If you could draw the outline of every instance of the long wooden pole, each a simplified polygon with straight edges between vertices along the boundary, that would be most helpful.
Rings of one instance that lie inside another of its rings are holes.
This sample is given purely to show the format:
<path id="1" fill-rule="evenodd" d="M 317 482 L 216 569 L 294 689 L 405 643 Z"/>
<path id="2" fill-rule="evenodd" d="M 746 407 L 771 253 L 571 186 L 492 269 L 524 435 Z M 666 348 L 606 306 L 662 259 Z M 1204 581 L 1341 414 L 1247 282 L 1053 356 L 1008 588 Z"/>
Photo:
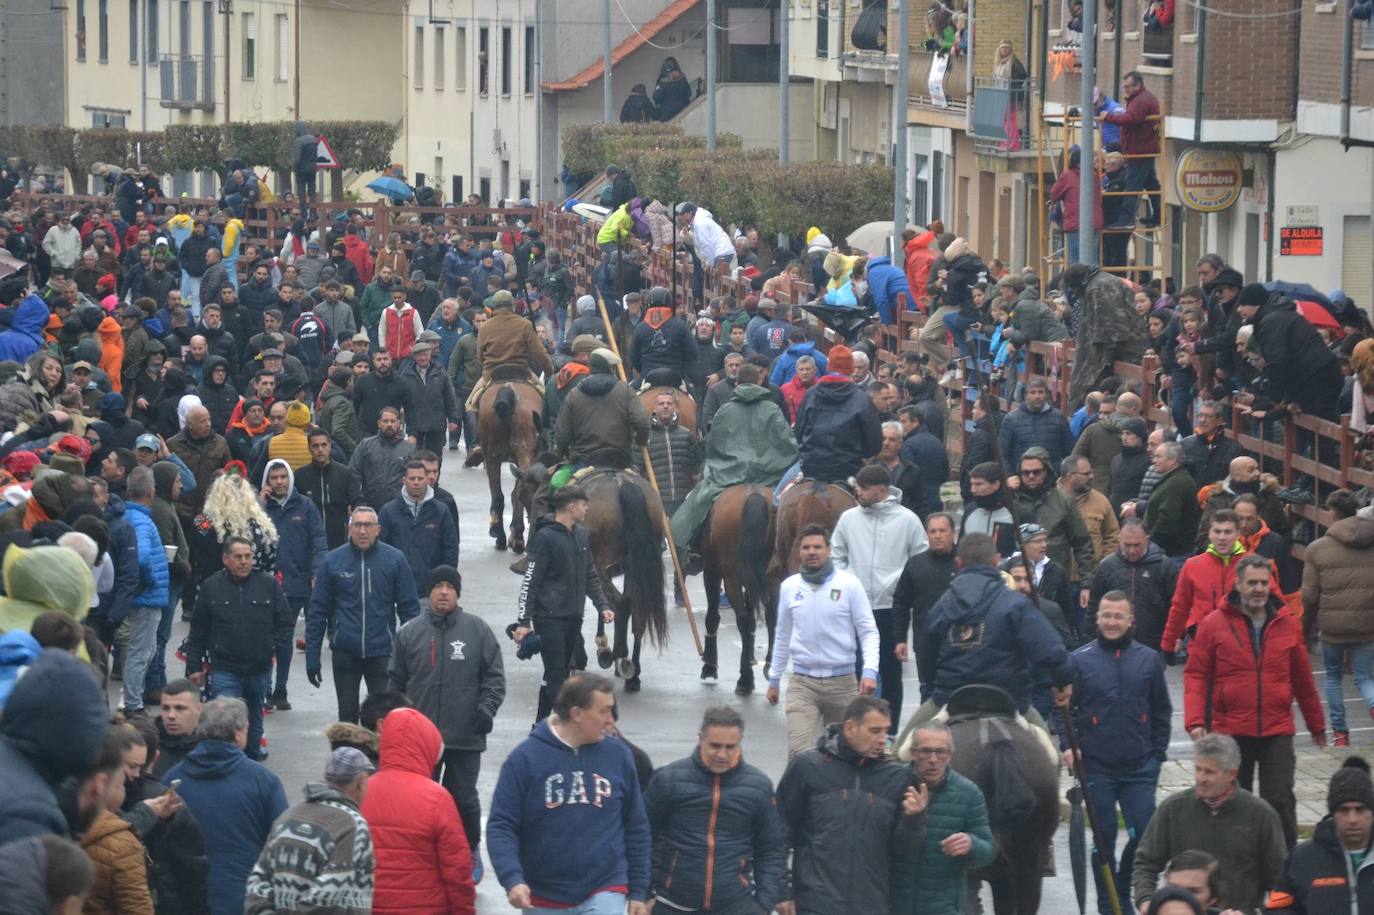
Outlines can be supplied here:
<path id="1" fill-rule="evenodd" d="M 673 538 L 670 530 L 665 530 L 666 538 L 674 569 L 676 581 L 682 595 L 685 609 L 699 657 L 704 657 L 704 648 L 699 628 L 690 603 L 686 580 Z M 597 303 L 611 349 L 621 361 L 617 367 L 619 376 L 622 382 L 628 383 L 626 371 L 613 328 L 603 298 L 597 297 Z M 641 453 L 646 476 L 663 503 L 661 493 L 651 461 L 647 445 L 641 445 Z M 668 519 L 665 511 L 664 518 L 666 529 Z"/>

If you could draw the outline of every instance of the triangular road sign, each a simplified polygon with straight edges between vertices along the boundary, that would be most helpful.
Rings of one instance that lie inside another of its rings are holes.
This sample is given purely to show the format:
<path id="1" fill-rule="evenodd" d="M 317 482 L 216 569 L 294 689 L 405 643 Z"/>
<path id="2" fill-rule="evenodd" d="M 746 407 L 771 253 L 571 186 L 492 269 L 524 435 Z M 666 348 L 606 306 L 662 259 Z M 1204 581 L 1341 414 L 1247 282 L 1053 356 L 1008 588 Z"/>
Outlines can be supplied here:
<path id="1" fill-rule="evenodd" d="M 328 170 L 341 168 L 340 161 L 324 135 L 320 134 L 318 140 L 316 159 L 316 169 Z"/>

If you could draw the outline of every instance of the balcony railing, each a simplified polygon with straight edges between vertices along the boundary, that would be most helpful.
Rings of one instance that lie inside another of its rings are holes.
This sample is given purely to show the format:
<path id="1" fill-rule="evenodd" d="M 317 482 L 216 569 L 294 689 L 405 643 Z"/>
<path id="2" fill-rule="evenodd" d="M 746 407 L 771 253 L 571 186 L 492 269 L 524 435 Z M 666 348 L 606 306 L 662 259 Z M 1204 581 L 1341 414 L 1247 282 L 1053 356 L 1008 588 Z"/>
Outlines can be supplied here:
<path id="1" fill-rule="evenodd" d="M 931 52 L 913 47 L 909 55 L 909 103 L 923 107 L 951 111 L 966 111 L 968 107 L 968 60 L 966 56 Z"/>
<path id="2" fill-rule="evenodd" d="M 1142 38 L 1142 56 L 1146 65 L 1169 68 L 1173 67 L 1173 49 L 1174 27 L 1170 25 L 1161 29 L 1155 30 L 1145 29 Z"/>
<path id="3" fill-rule="evenodd" d="M 969 130 L 978 152 L 1007 154 L 1028 150 L 1031 145 L 1030 119 L 1032 111 L 1032 102 L 1038 90 L 1038 80 L 1009 80 L 996 78 L 976 77 L 974 83 L 974 97 L 969 122 Z"/>
<path id="4" fill-rule="evenodd" d="M 165 108 L 213 110 L 214 106 L 212 71 L 205 67 L 202 58 L 196 55 L 161 55 L 160 60 L 161 106 Z"/>

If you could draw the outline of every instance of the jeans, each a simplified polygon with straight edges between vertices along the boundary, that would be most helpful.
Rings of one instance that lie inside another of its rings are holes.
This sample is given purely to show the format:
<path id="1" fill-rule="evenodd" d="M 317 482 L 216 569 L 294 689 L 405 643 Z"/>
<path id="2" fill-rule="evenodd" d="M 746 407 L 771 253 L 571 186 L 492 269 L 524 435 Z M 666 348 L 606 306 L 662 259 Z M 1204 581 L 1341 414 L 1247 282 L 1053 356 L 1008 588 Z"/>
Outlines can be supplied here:
<path id="1" fill-rule="evenodd" d="M 1291 850 L 1297 841 L 1296 804 L 1294 789 L 1296 762 L 1293 739 L 1290 734 L 1270 737 L 1235 737 L 1241 752 L 1241 762 L 1238 781 L 1242 788 L 1253 792 L 1255 769 L 1259 769 L 1259 786 L 1258 795 L 1276 811 L 1283 827 L 1287 848 Z"/>
<path id="2" fill-rule="evenodd" d="M 156 647 L 145 676 L 144 692 L 156 689 L 160 690 L 167 682 L 165 662 L 165 653 L 175 616 L 177 601 L 174 596 L 170 603 L 163 609 L 156 632 Z M 180 583 L 175 581 L 169 593 L 176 595 L 180 593 Z"/>
<path id="3" fill-rule="evenodd" d="M 192 276 L 183 270 L 181 277 L 181 283 L 180 287 L 184 304 L 189 312 L 194 316 L 198 318 L 200 310 L 200 292 L 201 278 Z"/>
<path id="4" fill-rule="evenodd" d="M 626 894 L 611 892 L 599 892 L 580 903 L 569 908 L 560 908 L 556 909 L 535 907 L 527 910 L 534 915 L 623 915 L 626 907 Z"/>
<path id="5" fill-rule="evenodd" d="M 263 700 L 270 683 L 270 669 L 253 674 L 239 674 L 216 668 L 211 676 L 213 698 L 240 698 L 246 703 L 248 716 L 248 730 L 245 754 L 254 760 L 262 755 L 263 721 Z"/>
<path id="6" fill-rule="evenodd" d="M 1160 191 L 1153 158 L 1126 159 L 1123 169 L 1125 173 L 1124 179 L 1126 191 L 1145 191 L 1156 192 Z M 1159 193 L 1153 193 L 1146 196 L 1147 212 L 1146 222 L 1150 224 L 1159 224 Z M 1123 212 L 1134 221 L 1138 211 L 1138 198 L 1121 197 Z"/>
<path id="7" fill-rule="evenodd" d="M 774 502 L 775 506 L 779 503 L 783 492 L 786 488 L 795 478 L 801 474 L 801 463 L 798 459 L 783 475 L 775 489 L 774 496 Z"/>
<path id="8" fill-rule="evenodd" d="M 539 693 L 536 722 L 544 720 L 552 712 L 554 701 L 570 673 L 573 656 L 582 643 L 582 617 L 560 617 L 546 616 L 534 618 L 533 629 L 539 634 L 542 644 L 541 653 L 544 669 L 544 676 Z"/>
<path id="9" fill-rule="evenodd" d="M 1116 775 L 1088 773 L 1086 779 L 1088 801 L 1093 805 L 1112 868 L 1118 899 L 1129 900 L 1134 853 L 1139 839 L 1148 825 L 1155 811 L 1155 797 L 1160 770 L 1160 761 L 1153 760 L 1134 772 Z M 1101 850 L 1094 849 L 1094 875 L 1097 887 L 1098 908 L 1101 915 L 1111 915 L 1105 884 L 1098 866 L 1102 862 Z M 1118 819 L 1117 813 L 1118 805 L 1126 827 L 1127 841 L 1118 861 L 1115 852 Z"/>
<path id="10" fill-rule="evenodd" d="M 1170 410 L 1176 429 L 1183 430 L 1193 429 L 1191 414 L 1194 399 L 1191 384 L 1181 384 L 1175 375 L 1170 387 Z"/>
<path id="11" fill-rule="evenodd" d="M 903 666 L 894 653 L 896 642 L 891 623 L 892 613 L 891 608 L 876 608 L 872 611 L 879 630 L 880 643 L 879 654 L 879 681 L 878 696 L 889 703 L 891 714 L 889 734 L 895 735 L 899 724 L 903 702 Z"/>
<path id="12" fill-rule="evenodd" d="M 276 668 L 275 681 L 275 693 L 283 695 L 287 694 L 288 679 L 295 647 L 294 627 L 296 622 L 305 606 L 307 597 L 299 597 L 287 596 L 287 603 L 292 613 L 292 628 L 288 633 L 286 638 L 278 642 L 275 649 Z"/>
<path id="13" fill-rule="evenodd" d="M 378 656 L 363 658 L 337 647 L 332 650 L 331 661 L 338 708 L 338 720 L 358 724 L 360 707 L 358 692 L 360 683 L 365 681 L 369 694 L 387 689 L 387 672 L 390 656 Z"/>
<path id="14" fill-rule="evenodd" d="M 1079 231 L 1065 231 L 1064 235 L 1066 251 L 1067 263 L 1072 264 L 1079 262 Z"/>
<path id="15" fill-rule="evenodd" d="M 435 777 L 454 799 L 473 857 L 477 861 L 477 850 L 481 840 L 481 802 L 476 788 L 481 766 L 481 752 L 445 749 L 439 764 L 436 768 Z"/>
<path id="16" fill-rule="evenodd" d="M 157 644 L 157 632 L 162 616 L 162 608 L 142 607 L 133 607 L 126 618 L 129 629 L 128 653 L 124 663 L 123 676 L 123 701 L 126 712 L 143 708 L 143 696 L 146 678 Z"/>
<path id="17" fill-rule="evenodd" d="M 1347 726 L 1342 689 L 1344 662 L 1348 658 L 1356 687 L 1360 693 L 1368 709 L 1374 709 L 1374 643 L 1350 644 L 1333 644 L 1322 641 L 1322 650 L 1325 673 L 1325 689 L 1332 731 L 1347 731 Z"/>

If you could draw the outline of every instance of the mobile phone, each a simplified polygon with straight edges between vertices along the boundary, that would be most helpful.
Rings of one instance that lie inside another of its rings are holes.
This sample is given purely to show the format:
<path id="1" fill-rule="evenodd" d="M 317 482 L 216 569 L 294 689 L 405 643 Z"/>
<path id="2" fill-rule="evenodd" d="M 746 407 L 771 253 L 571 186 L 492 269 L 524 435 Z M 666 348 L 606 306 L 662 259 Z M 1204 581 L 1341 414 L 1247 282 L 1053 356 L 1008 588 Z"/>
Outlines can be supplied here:
<path id="1" fill-rule="evenodd" d="M 171 794 L 176 792 L 179 788 L 182 782 L 182 779 L 174 779 L 164 794 Z"/>

